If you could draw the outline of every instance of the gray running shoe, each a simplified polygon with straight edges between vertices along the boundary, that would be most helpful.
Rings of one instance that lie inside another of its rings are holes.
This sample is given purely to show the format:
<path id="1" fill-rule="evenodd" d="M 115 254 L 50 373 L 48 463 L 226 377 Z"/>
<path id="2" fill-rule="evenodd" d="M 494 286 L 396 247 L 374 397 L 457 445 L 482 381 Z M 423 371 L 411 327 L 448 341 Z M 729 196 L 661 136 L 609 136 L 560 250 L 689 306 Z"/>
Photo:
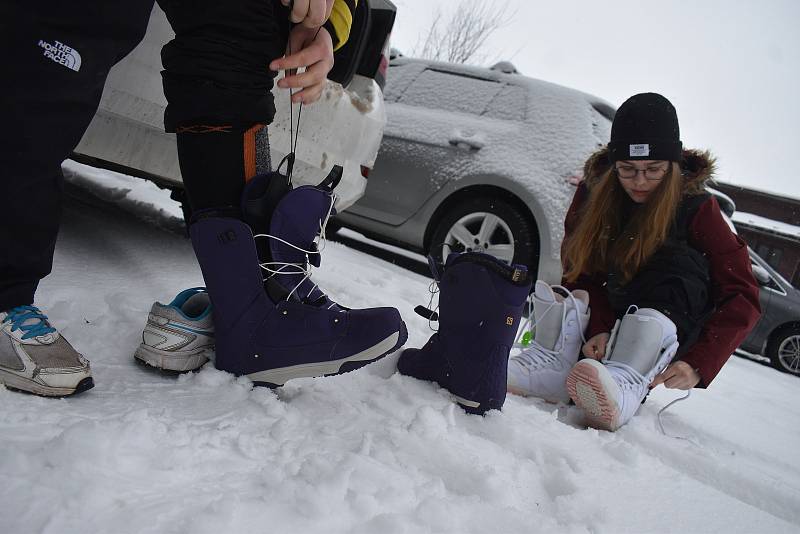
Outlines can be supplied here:
<path id="1" fill-rule="evenodd" d="M 82 355 L 77 352 L 55 328 L 51 326 L 46 316 L 36 306 L 24 305 L 0 312 L 0 382 L 8 388 L 45 396 L 62 397 L 86 391 L 94 386 L 89 363 Z"/>
<path id="2" fill-rule="evenodd" d="M 162 370 L 181 372 L 196 370 L 214 357 L 214 328 L 211 313 L 212 308 L 208 294 L 204 288 L 191 288 L 181 292 L 168 305 L 154 302 L 142 335 L 142 341 L 134 355 L 137 360 Z"/>

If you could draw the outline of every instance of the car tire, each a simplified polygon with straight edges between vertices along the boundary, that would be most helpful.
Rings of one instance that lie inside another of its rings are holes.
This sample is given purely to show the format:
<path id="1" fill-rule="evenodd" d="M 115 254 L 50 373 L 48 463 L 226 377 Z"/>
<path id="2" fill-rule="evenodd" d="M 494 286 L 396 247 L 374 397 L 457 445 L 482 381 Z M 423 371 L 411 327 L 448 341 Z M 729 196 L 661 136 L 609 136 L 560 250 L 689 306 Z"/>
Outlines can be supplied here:
<path id="1" fill-rule="evenodd" d="M 800 375 L 800 325 L 790 325 L 779 330 L 771 336 L 766 348 L 766 355 L 770 360 L 773 366 L 780 371 L 796 375 Z"/>
<path id="2" fill-rule="evenodd" d="M 504 199 L 495 197 L 470 197 L 460 201 L 447 210 L 438 223 L 430 241 L 429 252 L 437 261 L 442 262 L 447 255 L 445 251 L 460 252 L 471 250 L 489 253 L 505 261 L 528 266 L 529 270 L 535 273 L 538 267 L 538 235 L 534 225 L 520 208 Z"/>

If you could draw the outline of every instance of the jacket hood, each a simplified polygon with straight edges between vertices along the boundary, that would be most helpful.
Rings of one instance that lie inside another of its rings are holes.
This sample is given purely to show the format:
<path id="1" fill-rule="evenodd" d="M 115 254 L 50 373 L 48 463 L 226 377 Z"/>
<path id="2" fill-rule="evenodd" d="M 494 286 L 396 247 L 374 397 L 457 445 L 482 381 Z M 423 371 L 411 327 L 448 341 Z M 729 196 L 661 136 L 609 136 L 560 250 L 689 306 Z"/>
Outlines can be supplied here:
<path id="1" fill-rule="evenodd" d="M 716 158 L 706 151 L 685 148 L 682 152 L 682 159 L 680 163 L 683 175 L 684 185 L 684 194 L 691 195 L 700 193 L 704 191 L 706 182 L 712 179 L 716 168 Z M 611 165 L 608 158 L 608 147 L 604 146 L 589 157 L 584 165 L 583 174 L 589 188 L 596 183 L 600 176 L 608 170 Z"/>

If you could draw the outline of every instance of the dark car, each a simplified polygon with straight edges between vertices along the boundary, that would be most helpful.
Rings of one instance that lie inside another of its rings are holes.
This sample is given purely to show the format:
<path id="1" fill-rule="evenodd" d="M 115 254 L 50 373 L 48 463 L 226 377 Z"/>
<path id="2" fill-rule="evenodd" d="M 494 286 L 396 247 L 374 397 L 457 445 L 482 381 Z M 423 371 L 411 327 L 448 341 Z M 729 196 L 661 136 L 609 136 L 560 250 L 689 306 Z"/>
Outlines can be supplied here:
<path id="1" fill-rule="evenodd" d="M 800 376 L 800 292 L 787 281 L 764 260 L 750 249 L 753 272 L 760 286 L 760 302 L 762 310 L 762 317 L 740 347 L 744 351 L 762 355 L 770 359 L 773 366 L 781 371 Z"/>

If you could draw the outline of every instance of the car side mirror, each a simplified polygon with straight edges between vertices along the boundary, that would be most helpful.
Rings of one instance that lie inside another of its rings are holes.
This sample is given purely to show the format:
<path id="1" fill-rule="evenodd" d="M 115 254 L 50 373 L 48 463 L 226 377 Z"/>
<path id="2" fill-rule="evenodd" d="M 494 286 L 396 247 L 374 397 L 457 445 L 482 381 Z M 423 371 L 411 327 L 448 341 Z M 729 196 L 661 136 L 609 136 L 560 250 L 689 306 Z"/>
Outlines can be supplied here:
<path id="1" fill-rule="evenodd" d="M 752 264 L 752 271 L 756 279 L 760 285 L 766 285 L 770 283 L 771 278 L 767 270 L 761 266 L 756 264 Z"/>

